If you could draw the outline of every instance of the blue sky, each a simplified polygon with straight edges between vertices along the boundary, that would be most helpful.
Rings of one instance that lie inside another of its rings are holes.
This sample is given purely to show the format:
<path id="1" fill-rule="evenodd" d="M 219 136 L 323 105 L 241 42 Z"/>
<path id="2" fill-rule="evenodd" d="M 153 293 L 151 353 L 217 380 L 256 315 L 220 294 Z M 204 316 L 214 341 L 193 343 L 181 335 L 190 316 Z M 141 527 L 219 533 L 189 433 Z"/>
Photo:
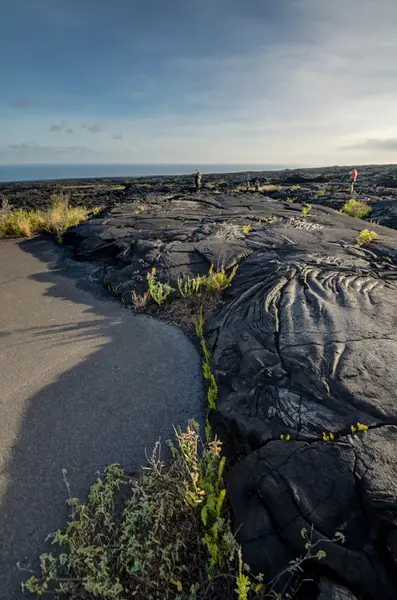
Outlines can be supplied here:
<path id="1" fill-rule="evenodd" d="M 390 0 L 183 0 L 3 0 L 0 27 L 0 163 L 61 162 L 269 163 L 318 165 L 375 162 L 397 162 L 397 2 Z"/>

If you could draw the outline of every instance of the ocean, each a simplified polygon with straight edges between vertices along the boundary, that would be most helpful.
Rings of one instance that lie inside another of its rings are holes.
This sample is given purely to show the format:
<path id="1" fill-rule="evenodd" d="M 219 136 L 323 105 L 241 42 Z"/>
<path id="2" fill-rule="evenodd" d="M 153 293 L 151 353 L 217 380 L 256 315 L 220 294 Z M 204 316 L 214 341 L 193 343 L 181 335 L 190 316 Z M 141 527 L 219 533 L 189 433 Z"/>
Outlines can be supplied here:
<path id="1" fill-rule="evenodd" d="M 254 171 L 264 171 L 279 170 L 287 168 L 294 168 L 294 166 L 263 164 L 20 164 L 18 165 L 0 165 L 0 182 L 13 182 L 32 181 L 77 179 L 129 177 L 178 175 L 193 174 L 197 168 L 203 173 L 220 173 Z"/>

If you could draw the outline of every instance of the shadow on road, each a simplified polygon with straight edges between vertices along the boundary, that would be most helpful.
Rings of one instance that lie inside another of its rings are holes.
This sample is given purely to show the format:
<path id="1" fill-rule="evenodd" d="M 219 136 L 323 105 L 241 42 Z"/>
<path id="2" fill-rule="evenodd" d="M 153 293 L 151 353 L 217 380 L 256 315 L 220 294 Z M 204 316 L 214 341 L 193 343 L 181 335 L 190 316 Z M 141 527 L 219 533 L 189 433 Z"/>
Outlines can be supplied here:
<path id="1" fill-rule="evenodd" d="M 16 562 L 37 564 L 37 557 L 43 550 L 45 536 L 64 524 L 67 513 L 66 492 L 61 470 L 66 467 L 73 496 L 83 496 L 99 471 L 109 464 L 119 462 L 130 472 L 135 472 L 145 458 L 145 447 L 150 451 L 159 437 L 165 440 L 172 435 L 172 424 L 185 424 L 189 418 L 201 416 L 201 381 L 199 359 L 195 349 L 178 330 L 142 316 L 135 316 L 113 301 L 100 299 L 78 289 L 72 280 L 65 277 L 59 265 L 55 270 L 47 270 L 37 262 L 36 271 L 30 275 L 31 285 L 44 284 L 44 296 L 55 298 L 47 327 L 34 326 L 34 306 L 26 306 L 32 313 L 32 326 L 23 331 L 3 331 L 5 346 L 8 334 L 23 338 L 14 343 L 17 358 L 19 345 L 33 344 L 33 351 L 37 352 L 36 341 L 71 355 L 63 365 L 48 365 L 54 372 L 54 377 L 46 375 L 45 384 L 30 397 L 28 380 L 36 374 L 24 371 L 24 364 L 20 365 L 21 390 L 3 402 L 2 413 L 18 419 L 17 437 L 0 426 L 1 452 L 5 458 L 0 476 L 2 495 L 0 511 L 0 598 L 6 600 L 21 598 L 20 583 L 28 575 L 17 571 Z M 33 240 L 18 245 L 45 264 L 54 259 L 54 251 L 47 241 Z M 80 321 L 65 322 L 72 301 L 74 315 L 78 304 Z"/>

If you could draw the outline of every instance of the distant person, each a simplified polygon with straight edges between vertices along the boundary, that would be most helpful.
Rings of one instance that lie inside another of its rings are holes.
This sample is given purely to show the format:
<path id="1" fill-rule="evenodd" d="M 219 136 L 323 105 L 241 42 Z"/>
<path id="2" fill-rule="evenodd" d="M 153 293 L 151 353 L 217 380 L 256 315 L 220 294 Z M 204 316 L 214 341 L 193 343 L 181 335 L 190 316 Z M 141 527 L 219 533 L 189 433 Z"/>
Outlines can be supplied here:
<path id="1" fill-rule="evenodd" d="M 199 191 L 201 188 L 201 176 L 202 178 L 200 171 L 197 170 L 195 176 L 195 183 L 196 191 Z"/>
<path id="2" fill-rule="evenodd" d="M 358 170 L 355 168 L 357 167 L 353 167 L 350 172 L 349 175 L 350 180 L 351 184 L 351 193 L 355 192 L 354 191 L 354 187 L 358 176 Z"/>
<path id="3" fill-rule="evenodd" d="M 256 191 L 260 191 L 260 182 L 258 178 L 257 177 L 254 181 L 254 186 Z"/>

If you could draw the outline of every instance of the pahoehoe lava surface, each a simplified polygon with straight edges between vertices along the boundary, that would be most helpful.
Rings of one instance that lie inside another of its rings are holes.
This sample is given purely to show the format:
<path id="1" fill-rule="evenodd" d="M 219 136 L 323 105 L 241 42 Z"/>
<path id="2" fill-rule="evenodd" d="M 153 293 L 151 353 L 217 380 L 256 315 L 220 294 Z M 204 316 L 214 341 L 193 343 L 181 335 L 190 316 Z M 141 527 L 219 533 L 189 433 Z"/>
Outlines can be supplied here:
<path id="1" fill-rule="evenodd" d="M 313 540 L 331 540 L 337 531 L 344 533 L 346 544 L 328 543 L 323 547 L 328 556 L 309 565 L 308 574 L 317 581 L 318 599 L 327 600 L 397 599 L 397 404 L 396 400 L 397 380 L 397 231 L 371 223 L 370 228 L 380 234 L 376 243 L 360 248 L 355 244 L 356 235 L 369 224 L 317 205 L 303 218 L 300 203 L 288 203 L 255 193 L 203 193 L 129 195 L 129 201 L 106 211 L 102 217 L 68 230 L 64 240 L 81 260 L 104 260 L 108 263 L 105 279 L 128 304 L 133 290 L 144 290 L 146 273 L 155 266 L 160 279 L 176 286 L 177 277 L 207 273 L 210 265 L 230 267 L 239 263 L 237 274 L 220 307 L 207 324 L 207 338 L 213 353 L 213 368 L 219 388 L 218 407 L 210 418 L 226 445 L 231 465 L 226 480 L 245 560 L 269 580 L 305 549 L 300 530 L 313 528 Z M 358 422 L 368 426 L 368 431 L 353 434 L 350 428 Z M 323 432 L 334 434 L 334 441 L 323 441 Z M 252 229 L 245 235 L 241 226 L 250 224 Z M 290 433 L 290 442 L 279 439 Z"/>

